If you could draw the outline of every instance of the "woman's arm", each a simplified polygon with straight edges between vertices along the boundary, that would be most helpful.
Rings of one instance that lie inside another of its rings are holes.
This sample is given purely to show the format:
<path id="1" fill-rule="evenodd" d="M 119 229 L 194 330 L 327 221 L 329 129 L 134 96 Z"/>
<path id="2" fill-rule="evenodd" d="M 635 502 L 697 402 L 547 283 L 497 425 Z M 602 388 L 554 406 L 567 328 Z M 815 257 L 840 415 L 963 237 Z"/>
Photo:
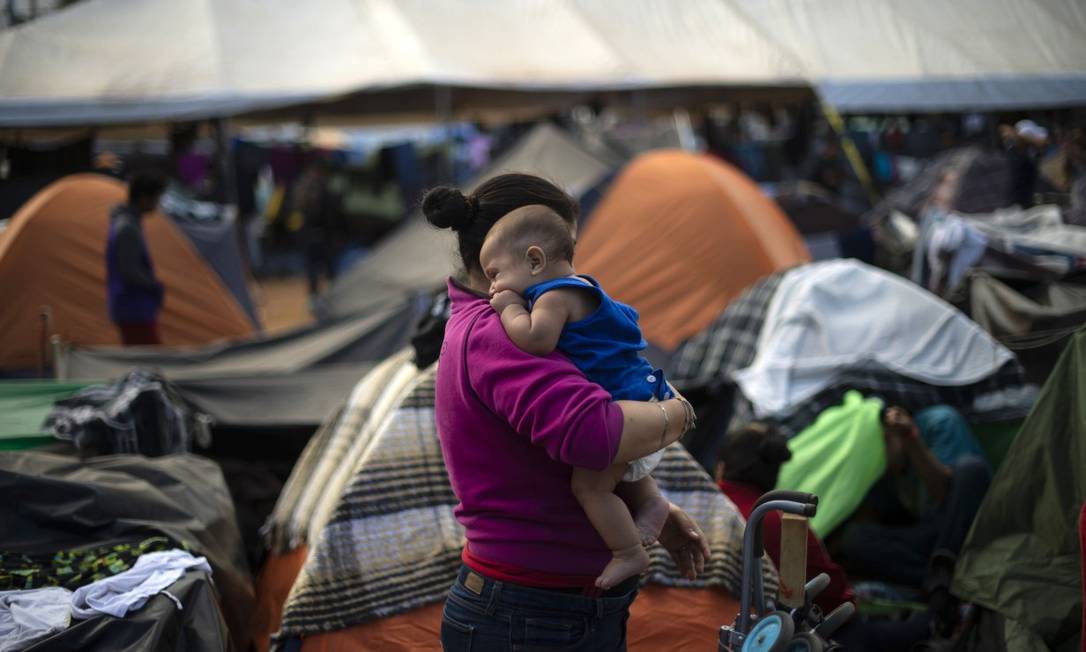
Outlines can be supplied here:
<path id="1" fill-rule="evenodd" d="M 677 440 L 690 420 L 689 412 L 677 398 L 657 403 L 629 401 L 613 402 L 606 391 L 591 381 L 565 357 L 557 353 L 541 357 L 529 354 L 515 346 L 506 335 L 499 319 L 495 316 L 479 319 L 467 344 L 467 367 L 472 389 L 483 404 L 517 431 L 545 450 L 550 457 L 566 464 L 596 470 L 604 470 L 617 461 L 629 461 L 653 452 Z M 664 434 L 665 421 L 661 407 L 667 411 L 668 429 Z"/>
<path id="2" fill-rule="evenodd" d="M 690 414 L 683 399 L 676 398 L 658 402 L 624 401 L 617 402 L 623 413 L 623 429 L 614 463 L 626 463 L 655 452 L 678 440 L 689 426 L 688 419 Z"/>

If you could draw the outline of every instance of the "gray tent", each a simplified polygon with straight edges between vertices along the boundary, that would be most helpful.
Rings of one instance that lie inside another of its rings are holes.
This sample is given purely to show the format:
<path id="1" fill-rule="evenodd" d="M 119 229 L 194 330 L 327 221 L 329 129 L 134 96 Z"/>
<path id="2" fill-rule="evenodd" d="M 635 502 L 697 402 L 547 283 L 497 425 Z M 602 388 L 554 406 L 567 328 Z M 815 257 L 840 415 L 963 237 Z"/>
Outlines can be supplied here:
<path id="1" fill-rule="evenodd" d="M 394 297 L 402 297 L 431 290 L 453 272 L 455 245 L 451 232 L 436 229 L 429 225 L 420 213 L 416 213 L 395 233 L 390 236 L 371 254 L 338 279 L 325 296 L 327 309 L 332 316 L 340 316 L 364 313 Z M 525 172 L 541 175 L 555 182 L 577 199 L 606 178 L 621 162 L 615 154 L 591 152 L 559 128 L 541 123 L 466 188 L 471 190 L 490 178 L 506 172 Z"/>
<path id="2" fill-rule="evenodd" d="M 68 378 L 99 379 L 116 377 L 137 366 L 160 370 L 194 406 L 213 417 L 218 425 L 241 426 L 316 426 L 345 399 L 358 379 L 369 369 L 369 362 L 382 359 L 406 345 L 423 306 L 410 302 L 392 302 L 373 309 L 369 315 L 340 319 L 329 323 L 301 329 L 276 337 L 216 345 L 197 350 L 143 349 L 69 349 L 59 367 Z"/>
<path id="3" fill-rule="evenodd" d="M 164 211 L 185 234 L 217 274 L 244 310 L 254 326 L 259 330 L 260 322 L 248 289 L 246 274 L 242 264 L 242 255 L 238 237 L 236 219 L 233 210 L 223 205 L 192 200 L 172 190 L 163 196 L 162 207 Z"/>

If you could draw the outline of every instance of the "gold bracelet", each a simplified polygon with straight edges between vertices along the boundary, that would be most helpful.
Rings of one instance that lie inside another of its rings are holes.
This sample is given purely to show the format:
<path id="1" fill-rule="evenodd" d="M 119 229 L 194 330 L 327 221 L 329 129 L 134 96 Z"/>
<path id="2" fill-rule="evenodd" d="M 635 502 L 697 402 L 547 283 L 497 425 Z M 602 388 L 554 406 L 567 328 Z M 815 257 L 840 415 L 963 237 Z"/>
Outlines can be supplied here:
<path id="1" fill-rule="evenodd" d="M 665 445 L 670 425 L 670 418 L 665 407 L 664 407 L 663 403 L 657 403 L 661 410 L 664 418 L 664 427 L 661 436 L 659 449 L 662 449 Z"/>

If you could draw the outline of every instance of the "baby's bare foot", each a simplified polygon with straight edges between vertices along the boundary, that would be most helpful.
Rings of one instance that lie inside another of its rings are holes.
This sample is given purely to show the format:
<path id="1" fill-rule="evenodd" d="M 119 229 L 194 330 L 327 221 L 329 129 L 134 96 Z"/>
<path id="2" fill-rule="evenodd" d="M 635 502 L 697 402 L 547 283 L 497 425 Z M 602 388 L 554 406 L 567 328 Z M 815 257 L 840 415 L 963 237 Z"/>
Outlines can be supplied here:
<path id="1" fill-rule="evenodd" d="M 605 590 L 612 588 L 628 578 L 638 575 L 649 567 L 650 559 L 644 548 L 640 545 L 636 545 L 613 552 L 613 558 L 605 568 L 595 583 L 598 588 Z"/>
<path id="2" fill-rule="evenodd" d="M 669 512 L 669 503 L 661 496 L 657 496 L 653 499 L 645 502 L 638 510 L 634 520 L 640 534 L 642 545 L 647 546 L 655 543 L 667 519 Z"/>

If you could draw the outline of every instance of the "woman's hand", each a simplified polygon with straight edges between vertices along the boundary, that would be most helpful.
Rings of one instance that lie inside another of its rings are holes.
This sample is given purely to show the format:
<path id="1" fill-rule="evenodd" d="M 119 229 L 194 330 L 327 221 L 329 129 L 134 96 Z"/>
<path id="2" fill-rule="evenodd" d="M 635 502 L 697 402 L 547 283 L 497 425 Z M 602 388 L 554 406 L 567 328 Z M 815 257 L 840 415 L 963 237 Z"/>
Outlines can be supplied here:
<path id="1" fill-rule="evenodd" d="M 688 579 L 695 580 L 698 574 L 703 572 L 705 562 L 710 556 L 709 546 L 699 526 L 687 513 L 673 503 L 669 503 L 669 514 L 658 539 L 659 543 L 667 550 L 676 564 L 681 575 Z"/>

